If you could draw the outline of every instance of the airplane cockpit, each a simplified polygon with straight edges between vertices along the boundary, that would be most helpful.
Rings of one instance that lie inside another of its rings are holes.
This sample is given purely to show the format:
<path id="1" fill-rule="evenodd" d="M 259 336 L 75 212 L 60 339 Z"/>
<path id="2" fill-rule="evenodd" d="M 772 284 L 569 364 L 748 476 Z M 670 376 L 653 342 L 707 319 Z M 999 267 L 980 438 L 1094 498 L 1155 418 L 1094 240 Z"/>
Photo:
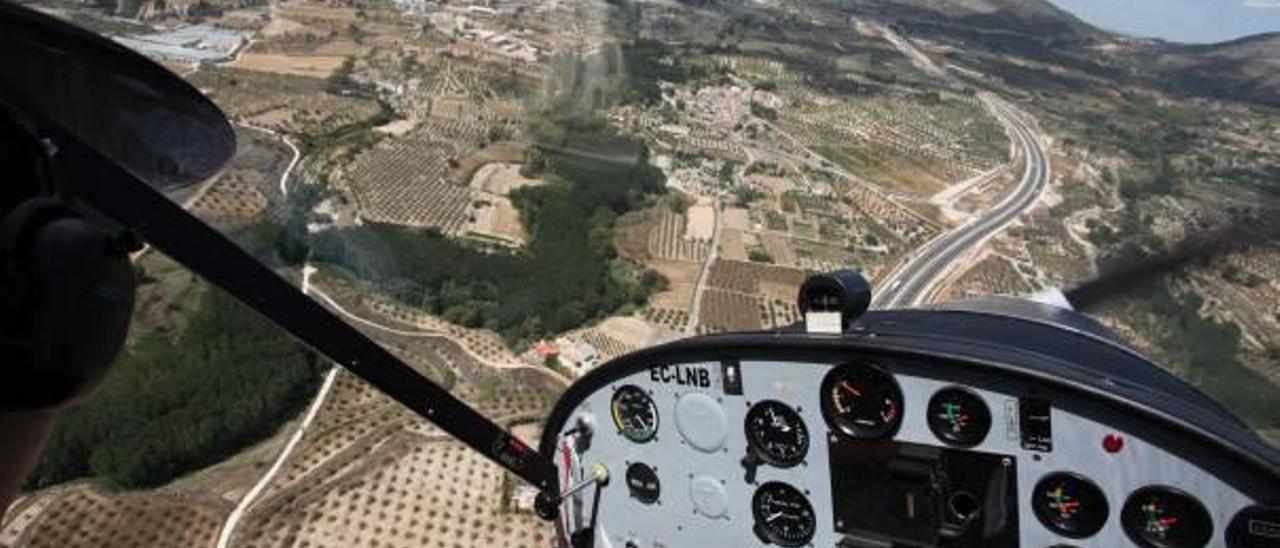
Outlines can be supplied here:
<path id="1" fill-rule="evenodd" d="M 1264 532 L 1275 517 L 1274 455 L 1224 409 L 1123 345 L 1092 319 L 1050 305 L 1004 297 L 931 309 L 857 312 L 867 285 L 852 272 L 811 278 L 799 298 L 809 320 L 789 331 L 702 337 L 636 353 L 582 377 L 564 396 L 549 419 L 540 448 L 555 464 L 564 497 L 558 519 L 566 533 L 592 532 L 599 546 L 964 546 L 1263 546 L 1274 541 Z"/>
<path id="2" fill-rule="evenodd" d="M 38 16 L 8 14 L 0 31 L 17 46 L 0 66 L 0 98 L 24 114 L 61 183 L 44 198 L 60 203 L 58 217 L 101 228 L 88 241 L 98 249 L 112 241 L 111 256 L 75 275 L 95 278 L 46 293 L 81 291 L 95 302 L 131 305 L 132 286 L 120 281 L 107 296 L 100 281 L 127 271 L 128 234 L 152 246 L 233 295 L 304 343 L 538 490 L 537 512 L 554 525 L 561 546 L 643 548 L 776 546 L 789 548 L 1020 547 L 1264 548 L 1280 546 L 1280 454 L 1221 405 L 1126 345 L 1100 323 L 1062 306 L 1002 296 L 898 311 L 870 309 L 873 287 L 852 269 L 811 276 L 795 296 L 803 321 L 777 330 L 699 336 L 637 351 L 598 366 L 573 382 L 546 418 L 537 448 L 529 446 L 363 334 L 162 194 L 164 184 L 208 177 L 234 152 L 234 134 L 216 107 L 194 88 L 116 44 Z M 102 374 L 105 364 L 86 357 L 42 378 L 2 388 L 7 403 L 31 395 L 65 399 Z M 110 98 L 118 108 L 72 112 L 37 74 L 71 58 L 81 72 L 56 75 L 66 86 Z M 32 217 L 21 233 L 35 246 L 59 246 L 60 240 L 37 237 L 56 224 Z M 119 340 L 99 341 L 92 358 L 119 351 Z M 49 346 L 79 344 L 60 333 L 39 340 Z M 106 136 L 134 134 L 129 146 Z"/>

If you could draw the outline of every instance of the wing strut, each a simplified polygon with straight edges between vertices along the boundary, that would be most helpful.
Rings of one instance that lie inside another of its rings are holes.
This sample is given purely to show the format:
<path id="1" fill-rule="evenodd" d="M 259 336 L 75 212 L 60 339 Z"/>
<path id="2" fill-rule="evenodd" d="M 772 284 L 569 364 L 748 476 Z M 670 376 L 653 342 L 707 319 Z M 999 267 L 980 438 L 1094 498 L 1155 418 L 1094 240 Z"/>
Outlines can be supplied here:
<path id="1" fill-rule="evenodd" d="M 555 486 L 548 480 L 552 464 L 536 451 L 353 328 L 255 259 L 213 228 L 200 221 L 164 195 L 81 142 L 59 131 L 55 140 L 63 184 L 68 197 L 77 199 L 141 236 L 145 241 L 287 331 L 294 337 L 346 369 L 480 453 L 546 493 Z"/>

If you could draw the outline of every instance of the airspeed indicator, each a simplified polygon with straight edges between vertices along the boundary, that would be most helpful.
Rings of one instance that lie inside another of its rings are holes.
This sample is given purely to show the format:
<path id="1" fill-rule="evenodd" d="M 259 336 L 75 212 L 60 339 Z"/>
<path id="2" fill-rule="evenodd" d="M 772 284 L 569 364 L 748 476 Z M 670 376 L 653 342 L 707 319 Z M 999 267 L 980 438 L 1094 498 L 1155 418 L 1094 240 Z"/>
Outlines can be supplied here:
<path id="1" fill-rule="evenodd" d="M 632 385 L 624 385 L 615 391 L 611 403 L 611 413 L 614 423 L 620 434 L 635 443 L 645 443 L 653 439 L 657 434 L 659 416 L 656 406 L 648 394 L 639 387 Z"/>

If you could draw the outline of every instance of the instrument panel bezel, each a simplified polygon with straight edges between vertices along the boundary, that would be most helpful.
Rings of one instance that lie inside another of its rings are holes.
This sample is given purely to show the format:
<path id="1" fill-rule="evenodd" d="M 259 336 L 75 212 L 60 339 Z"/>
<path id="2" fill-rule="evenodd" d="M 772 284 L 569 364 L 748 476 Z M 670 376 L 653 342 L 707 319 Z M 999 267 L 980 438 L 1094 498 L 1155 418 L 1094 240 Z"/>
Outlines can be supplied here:
<path id="1" fill-rule="evenodd" d="M 1103 409 L 1127 413 L 1153 445 L 1179 454 L 1255 500 L 1272 501 L 1280 499 L 1280 459 L 1274 449 L 1263 453 L 1240 442 L 1254 435 L 1234 423 L 1217 418 L 1220 427 L 1215 431 L 1205 425 L 1213 422 L 1204 409 L 1165 399 L 1160 406 L 1145 403 L 1131 393 L 1143 390 L 1059 357 L 986 341 L 960 339 L 941 333 L 908 335 L 868 330 L 836 336 L 812 335 L 796 331 L 784 331 L 702 336 L 653 347 L 620 357 L 587 373 L 567 390 L 546 420 L 539 451 L 553 455 L 557 437 L 578 404 L 593 393 L 622 378 L 655 367 L 714 361 L 724 363 L 745 359 L 821 363 L 837 366 L 855 356 L 862 359 L 894 361 L 904 370 L 952 383 L 1000 385 L 1014 379 L 1044 387 L 1029 396 L 1048 398 L 1082 416 L 1098 419 Z M 1114 345 L 1111 357 L 1121 363 L 1110 363 L 1114 367 L 1154 367 L 1129 349 Z M 1089 341 L 1063 340 L 1067 346 L 1079 346 Z M 549 474 L 556 474 L 555 466 L 548 462 Z M 1159 402 L 1150 393 L 1142 399 Z M 1065 340 L 1071 333 L 1060 329 Z M 937 314 L 919 310 L 916 314 Z"/>

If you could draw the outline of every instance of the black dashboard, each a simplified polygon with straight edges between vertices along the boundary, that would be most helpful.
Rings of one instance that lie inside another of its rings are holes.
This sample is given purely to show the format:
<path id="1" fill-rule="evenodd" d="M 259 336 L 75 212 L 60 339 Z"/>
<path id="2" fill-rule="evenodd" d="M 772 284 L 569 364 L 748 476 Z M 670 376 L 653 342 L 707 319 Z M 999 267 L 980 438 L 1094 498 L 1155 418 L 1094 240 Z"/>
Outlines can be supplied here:
<path id="1" fill-rule="evenodd" d="M 562 492 L 606 469 L 610 479 L 577 491 L 562 501 L 557 524 L 566 537 L 589 530 L 595 546 L 637 547 L 714 546 L 1133 546 L 1167 548 L 1280 546 L 1280 461 L 1273 450 L 1215 403 L 1090 326 L 969 310 L 868 312 L 850 332 L 819 336 L 796 330 L 703 337 L 642 351 L 596 369 L 573 385 L 550 417 L 540 450 L 553 459 Z"/>

